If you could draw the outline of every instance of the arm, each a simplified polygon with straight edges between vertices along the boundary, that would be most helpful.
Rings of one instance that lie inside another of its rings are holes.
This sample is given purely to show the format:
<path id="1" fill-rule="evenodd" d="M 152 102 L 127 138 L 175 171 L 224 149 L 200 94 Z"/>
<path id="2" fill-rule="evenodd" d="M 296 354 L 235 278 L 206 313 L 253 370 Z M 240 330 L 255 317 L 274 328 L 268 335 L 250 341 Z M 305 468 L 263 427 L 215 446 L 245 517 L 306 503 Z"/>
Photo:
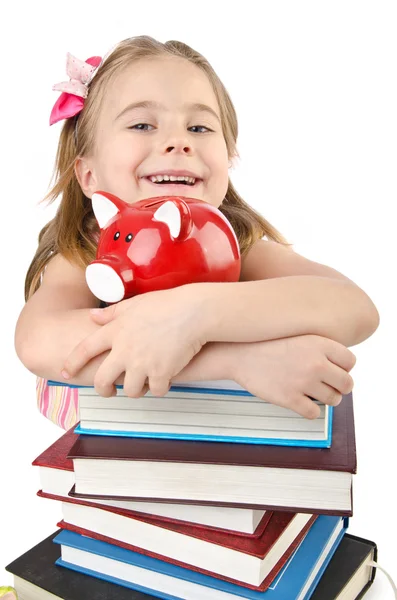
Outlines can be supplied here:
<path id="1" fill-rule="evenodd" d="M 46 378 L 58 379 L 63 360 L 72 350 L 77 343 L 96 330 L 100 329 L 100 325 L 95 324 L 89 316 L 90 308 L 97 307 L 100 303 L 91 293 L 85 281 L 84 270 L 73 265 L 61 255 L 55 255 L 48 264 L 44 274 L 41 286 L 26 303 L 22 310 L 16 325 L 15 336 L 15 347 L 17 354 L 21 361 L 30 371 L 39 376 Z"/>
<path id="2" fill-rule="evenodd" d="M 373 334 L 379 323 L 379 312 L 365 292 L 349 279 L 331 268 L 312 262 L 279 243 L 261 241 L 255 244 L 242 265 L 241 281 L 236 283 L 191 284 L 201 287 L 201 291 L 192 289 L 192 296 L 201 298 L 204 327 L 207 341 L 254 342 L 310 334 L 326 337 L 347 346 L 359 344 Z"/>
<path id="3" fill-rule="evenodd" d="M 91 293 L 85 281 L 84 271 L 70 263 L 60 255 L 56 255 L 49 263 L 45 272 L 41 286 L 26 303 L 18 319 L 15 334 L 15 348 L 18 356 L 27 369 L 36 375 L 48 379 L 80 385 L 93 385 L 95 373 L 110 351 L 104 352 L 87 363 L 75 377 L 66 381 L 61 375 L 61 369 L 66 359 L 78 343 L 100 328 L 90 317 L 90 308 L 99 306 L 99 301 Z M 221 379 L 229 378 L 228 362 L 229 351 L 225 344 L 207 344 L 200 353 L 172 380 L 177 381 L 187 381 Z M 117 384 L 123 384 L 124 375 L 117 380 Z"/>

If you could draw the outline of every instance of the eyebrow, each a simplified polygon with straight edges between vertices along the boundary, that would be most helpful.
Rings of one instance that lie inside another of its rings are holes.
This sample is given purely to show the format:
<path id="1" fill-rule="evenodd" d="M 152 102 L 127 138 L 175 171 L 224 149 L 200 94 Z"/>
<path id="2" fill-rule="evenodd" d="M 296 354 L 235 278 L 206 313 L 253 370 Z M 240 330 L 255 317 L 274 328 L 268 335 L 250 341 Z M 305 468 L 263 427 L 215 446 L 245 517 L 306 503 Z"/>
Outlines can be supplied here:
<path id="1" fill-rule="evenodd" d="M 130 104 L 126 107 L 119 113 L 115 119 L 115 121 L 122 117 L 126 113 L 131 111 L 137 108 L 154 108 L 160 110 L 166 110 L 164 106 L 160 103 L 156 101 L 150 101 L 146 100 L 135 102 Z M 203 112 L 208 112 L 217 119 L 220 124 L 220 119 L 218 115 L 212 108 L 207 105 L 200 103 L 192 103 L 188 104 L 183 104 L 182 109 Z"/>

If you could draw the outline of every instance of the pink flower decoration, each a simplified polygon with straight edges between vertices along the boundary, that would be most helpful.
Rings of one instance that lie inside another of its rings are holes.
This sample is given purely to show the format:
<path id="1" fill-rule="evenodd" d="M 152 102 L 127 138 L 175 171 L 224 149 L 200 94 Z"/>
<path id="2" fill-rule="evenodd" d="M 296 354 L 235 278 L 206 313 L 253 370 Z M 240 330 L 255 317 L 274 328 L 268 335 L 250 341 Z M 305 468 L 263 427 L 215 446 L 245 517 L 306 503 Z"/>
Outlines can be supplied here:
<path id="1" fill-rule="evenodd" d="M 100 56 L 89 57 L 86 61 L 82 61 L 67 52 L 67 58 L 66 71 L 71 80 L 55 84 L 52 89 L 56 91 L 61 91 L 62 93 L 54 105 L 50 117 L 50 126 L 59 121 L 76 115 L 81 111 L 88 93 L 88 86 L 96 70 L 103 60 Z"/>

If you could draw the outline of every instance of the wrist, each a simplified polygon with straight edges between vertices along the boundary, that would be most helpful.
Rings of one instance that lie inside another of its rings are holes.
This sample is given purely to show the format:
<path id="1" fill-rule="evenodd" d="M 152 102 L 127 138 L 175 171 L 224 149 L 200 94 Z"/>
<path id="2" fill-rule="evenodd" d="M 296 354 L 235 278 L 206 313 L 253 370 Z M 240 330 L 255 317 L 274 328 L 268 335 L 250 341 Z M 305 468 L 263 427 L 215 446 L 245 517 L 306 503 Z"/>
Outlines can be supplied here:
<path id="1" fill-rule="evenodd" d="M 172 378 L 172 382 L 183 382 L 209 380 L 222 380 L 233 379 L 235 360 L 235 351 L 234 344 L 230 343 L 214 343 L 206 343 L 202 348 L 184 368 L 181 372 L 176 375 Z"/>
<path id="2" fill-rule="evenodd" d="M 192 307 L 192 312 L 194 321 L 197 327 L 197 335 L 204 346 L 205 343 L 218 341 L 215 334 L 221 314 L 222 301 L 220 298 L 222 284 L 216 282 L 188 284 L 184 287 L 189 296 L 188 301 Z"/>

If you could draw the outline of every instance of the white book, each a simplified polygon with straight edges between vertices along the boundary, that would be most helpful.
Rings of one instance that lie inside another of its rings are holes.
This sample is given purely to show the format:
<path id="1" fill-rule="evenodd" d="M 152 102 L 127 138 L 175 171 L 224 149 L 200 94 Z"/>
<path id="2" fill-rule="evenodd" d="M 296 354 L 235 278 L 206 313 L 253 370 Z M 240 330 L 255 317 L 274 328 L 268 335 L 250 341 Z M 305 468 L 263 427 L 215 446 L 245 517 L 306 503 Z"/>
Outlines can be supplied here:
<path id="1" fill-rule="evenodd" d="M 317 402 L 320 409 L 320 416 L 316 419 L 306 419 L 289 409 L 272 404 L 250 394 L 235 382 L 226 380 L 174 384 L 164 397 L 159 398 L 148 392 L 145 396 L 138 398 L 129 398 L 120 386 L 117 390 L 117 395 L 109 398 L 99 396 L 93 387 L 78 387 L 79 401 L 78 410 L 79 426 L 76 433 L 92 435 L 115 435 L 131 437 L 159 437 L 173 439 L 187 439 L 207 441 L 217 441 L 319 447 L 330 447 L 332 436 L 332 408 Z"/>

